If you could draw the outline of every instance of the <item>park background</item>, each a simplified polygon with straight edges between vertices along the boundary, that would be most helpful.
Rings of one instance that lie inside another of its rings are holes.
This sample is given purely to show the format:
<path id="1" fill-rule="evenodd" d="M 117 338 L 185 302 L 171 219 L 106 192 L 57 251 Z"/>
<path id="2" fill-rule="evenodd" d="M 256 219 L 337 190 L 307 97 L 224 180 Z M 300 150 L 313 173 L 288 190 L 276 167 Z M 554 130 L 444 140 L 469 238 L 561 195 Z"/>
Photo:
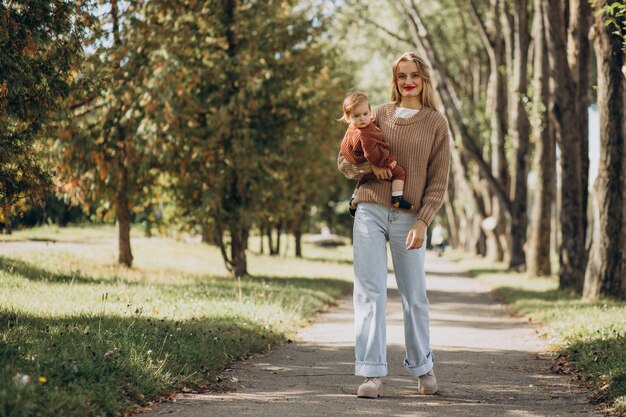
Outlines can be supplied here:
<path id="1" fill-rule="evenodd" d="M 567 358 L 567 370 L 592 388 L 592 399 L 616 415 L 626 411 L 626 286 L 626 180 L 625 5 L 619 2 L 466 0 L 357 2 L 353 1 L 3 1 L 0 5 L 0 221 L 5 234 L 0 237 L 0 359 L 0 411 L 5 415 L 72 415 L 120 413 L 180 389 L 218 389 L 217 373 L 230 362 L 288 339 L 298 327 L 350 290 L 351 260 L 349 246 L 329 250 L 306 242 L 325 228 L 349 244 L 352 221 L 346 211 L 353 184 L 337 173 L 335 161 L 345 126 L 338 120 L 346 91 L 365 91 L 374 105 L 389 101 L 392 62 L 404 51 L 414 50 L 431 64 L 441 111 L 449 120 L 453 153 L 447 198 L 437 220 L 448 228 L 449 255 L 495 287 L 516 312 L 540 320 L 558 358 Z"/>

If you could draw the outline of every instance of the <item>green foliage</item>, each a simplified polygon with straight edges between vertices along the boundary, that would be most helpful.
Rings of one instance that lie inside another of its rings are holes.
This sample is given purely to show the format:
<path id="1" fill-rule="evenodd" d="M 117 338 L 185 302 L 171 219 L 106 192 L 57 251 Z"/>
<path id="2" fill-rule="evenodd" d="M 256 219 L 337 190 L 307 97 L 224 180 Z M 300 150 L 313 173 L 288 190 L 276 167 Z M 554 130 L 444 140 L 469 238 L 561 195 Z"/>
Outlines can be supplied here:
<path id="1" fill-rule="evenodd" d="M 155 24 L 166 32 L 160 35 L 170 40 L 151 57 L 152 66 L 158 69 L 152 81 L 161 101 L 145 125 L 146 129 L 158 132 L 175 152 L 165 152 L 160 156 L 171 178 L 175 198 L 183 219 L 192 224 L 212 224 L 219 241 L 229 230 L 231 236 L 250 230 L 253 224 L 291 224 L 297 229 L 312 205 L 320 201 L 333 182 L 327 180 L 329 174 L 335 172 L 334 161 L 342 127 L 332 122 L 340 106 L 346 83 L 340 65 L 341 59 L 324 40 L 327 19 L 319 10 L 296 2 L 216 2 L 188 2 L 183 6 L 170 8 L 153 1 L 150 6 L 164 11 L 153 13 Z M 230 265 L 233 261 L 224 250 L 226 260 Z M 180 36 L 181 31 L 191 35 Z"/>
<path id="2" fill-rule="evenodd" d="M 0 202 L 0 221 L 10 221 L 18 201 L 26 197 L 38 201 L 50 184 L 49 167 L 44 166 L 40 160 L 41 148 L 36 139 L 44 133 L 54 135 L 54 129 L 50 126 L 51 114 L 63 98 L 68 96 L 76 86 L 71 73 L 79 66 L 83 56 L 82 41 L 85 29 L 92 21 L 88 6 L 73 2 L 66 2 L 39 0 L 1 2 L 0 7 L 0 109 Z"/>
<path id="3" fill-rule="evenodd" d="M 338 5 L 335 12 L 339 16 L 332 28 L 333 37 L 346 58 L 352 63 L 349 86 L 351 90 L 361 91 L 367 94 L 370 102 L 374 105 L 382 104 L 390 100 L 391 88 L 391 65 L 402 52 L 415 49 L 410 37 L 406 19 L 398 10 L 398 2 L 374 2 L 366 3 L 353 0 L 347 0 L 344 5 Z"/>
<path id="4" fill-rule="evenodd" d="M 622 49 L 626 54 L 626 5 L 622 2 L 613 2 L 601 8 L 596 13 L 604 17 L 604 22 L 606 26 L 614 30 L 612 33 L 622 39 Z"/>
<path id="5" fill-rule="evenodd" d="M 141 212 L 152 196 L 160 177 L 155 160 L 162 150 L 154 135 L 141 134 L 141 123 L 154 105 L 144 99 L 149 92 L 148 81 L 154 71 L 149 65 L 149 55 L 157 46 L 146 23 L 146 2 L 132 2 L 111 2 L 107 8 L 100 8 L 101 14 L 96 22 L 92 25 L 90 35 L 86 42 L 93 50 L 74 74 L 83 87 L 68 99 L 58 117 L 62 130 L 51 148 L 59 162 L 57 172 L 62 191 L 67 194 L 86 211 L 95 210 L 102 219 L 110 220 L 116 213 L 120 197 L 130 203 L 131 209 Z"/>

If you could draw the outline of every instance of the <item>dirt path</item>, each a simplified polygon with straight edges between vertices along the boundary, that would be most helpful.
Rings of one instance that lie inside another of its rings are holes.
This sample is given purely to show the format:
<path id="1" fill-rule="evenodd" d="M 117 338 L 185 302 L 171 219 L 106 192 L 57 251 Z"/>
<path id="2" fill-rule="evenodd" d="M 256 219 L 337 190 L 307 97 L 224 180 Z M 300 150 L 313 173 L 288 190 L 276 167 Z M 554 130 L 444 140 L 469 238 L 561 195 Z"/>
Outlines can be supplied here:
<path id="1" fill-rule="evenodd" d="M 223 378 L 230 381 L 235 391 L 224 394 L 181 394 L 175 403 L 160 404 L 142 417 L 168 416 L 191 417 L 208 416 L 267 416 L 272 417 L 295 416 L 491 416 L 557 416 L 562 417 L 595 415 L 584 394 L 565 377 L 550 373 L 551 361 L 541 353 L 545 347 L 535 334 L 534 329 L 522 320 L 510 317 L 505 308 L 494 301 L 488 289 L 475 280 L 464 276 L 454 265 L 429 254 L 427 260 L 429 297 L 431 305 L 431 338 L 437 361 L 435 369 L 440 383 L 440 392 L 433 396 L 416 395 L 416 383 L 401 366 L 404 357 L 401 306 L 393 275 L 389 278 L 388 341 L 389 376 L 385 380 L 385 397 L 378 400 L 358 399 L 355 394 L 361 378 L 353 376 L 353 337 L 351 300 L 347 298 L 328 313 L 320 316 L 314 325 L 300 331 L 296 343 L 282 346 L 267 354 L 234 365 L 232 369 L 224 373 Z"/>

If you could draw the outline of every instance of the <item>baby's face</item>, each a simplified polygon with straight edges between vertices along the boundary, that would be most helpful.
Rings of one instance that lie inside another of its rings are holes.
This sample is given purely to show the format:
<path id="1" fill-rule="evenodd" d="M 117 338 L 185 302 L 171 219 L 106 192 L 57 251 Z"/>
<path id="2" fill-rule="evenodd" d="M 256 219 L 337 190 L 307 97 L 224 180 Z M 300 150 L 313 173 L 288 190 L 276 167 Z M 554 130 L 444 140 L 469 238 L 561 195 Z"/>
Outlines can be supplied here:
<path id="1" fill-rule="evenodd" d="M 355 127 L 360 128 L 366 127 L 371 121 L 371 114 L 370 107 L 368 102 L 361 103 L 350 112 L 349 120 Z"/>

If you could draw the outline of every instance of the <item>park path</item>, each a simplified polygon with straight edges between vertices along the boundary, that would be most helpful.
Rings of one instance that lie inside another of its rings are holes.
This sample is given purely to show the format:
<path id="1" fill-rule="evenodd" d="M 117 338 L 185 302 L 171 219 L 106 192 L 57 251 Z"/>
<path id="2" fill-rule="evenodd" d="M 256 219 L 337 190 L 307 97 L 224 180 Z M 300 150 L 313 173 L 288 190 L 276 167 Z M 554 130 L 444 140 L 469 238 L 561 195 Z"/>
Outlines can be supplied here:
<path id="1" fill-rule="evenodd" d="M 464 275 L 456 265 L 429 253 L 426 261 L 429 300 L 431 305 L 431 340 L 437 363 L 435 369 L 440 385 L 440 392 L 433 396 L 416 395 L 416 382 L 403 370 L 402 363 L 404 357 L 401 304 L 393 275 L 389 276 L 388 333 L 389 376 L 385 380 L 385 397 L 377 400 L 358 399 L 355 394 L 361 378 L 353 376 L 353 335 L 351 298 L 345 297 L 337 307 L 318 317 L 314 324 L 300 331 L 295 343 L 278 347 L 269 353 L 236 363 L 221 376 L 235 389 L 229 393 L 179 394 L 175 402 L 156 405 L 141 417 L 170 416 L 174 417 L 251 416 L 277 417 L 316 416 L 378 416 L 395 417 L 466 416 L 495 417 L 592 416 L 596 414 L 583 393 L 566 376 L 550 373 L 551 360 L 544 354 L 546 347 L 526 321 L 510 316 L 505 307 L 496 302 L 488 289 L 479 282 Z"/>

